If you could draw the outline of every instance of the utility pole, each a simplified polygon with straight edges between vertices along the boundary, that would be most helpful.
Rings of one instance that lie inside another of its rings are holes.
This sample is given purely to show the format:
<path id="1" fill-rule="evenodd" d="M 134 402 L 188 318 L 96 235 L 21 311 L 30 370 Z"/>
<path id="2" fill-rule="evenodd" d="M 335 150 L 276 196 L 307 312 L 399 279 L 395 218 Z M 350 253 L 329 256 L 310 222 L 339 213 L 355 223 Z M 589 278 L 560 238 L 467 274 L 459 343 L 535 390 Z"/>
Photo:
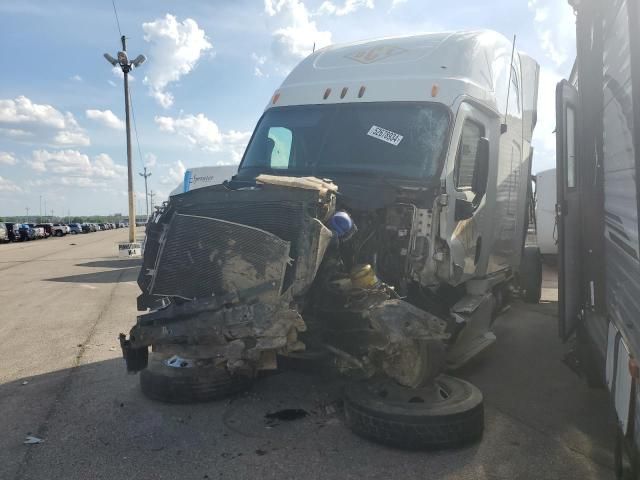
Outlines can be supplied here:
<path id="1" fill-rule="evenodd" d="M 45 217 L 47 216 L 47 212 L 46 199 L 44 201 L 44 207 Z M 46 222 L 46 217 L 45 220 Z"/>
<path id="2" fill-rule="evenodd" d="M 51 213 L 51 222 L 53 223 L 54 214 L 54 210 L 52 208 Z"/>
<path id="3" fill-rule="evenodd" d="M 130 122 L 130 113 L 128 79 L 128 75 L 133 67 L 139 67 L 147 58 L 143 55 L 139 55 L 132 61 L 129 60 L 126 52 L 126 38 L 123 34 L 121 37 L 122 47 L 122 51 L 118 51 L 117 60 L 110 55 L 105 53 L 104 56 L 113 66 L 119 65 L 122 70 L 124 78 L 125 112 L 126 133 L 127 155 L 128 183 L 129 222 L 129 243 L 135 243 L 135 209 L 133 185 L 132 156 Z"/>
<path id="4" fill-rule="evenodd" d="M 25 207 L 26 209 L 26 222 L 24 223 L 29 223 L 29 212 L 30 208 L 29 207 Z"/>
<path id="5" fill-rule="evenodd" d="M 144 177 L 145 185 L 145 196 L 146 212 L 147 220 L 149 217 L 149 195 L 147 189 L 147 178 L 151 176 L 152 174 L 151 172 L 147 173 L 147 168 L 148 167 L 144 166 L 144 173 L 139 173 L 140 176 Z"/>
<path id="6" fill-rule="evenodd" d="M 40 195 L 39 198 L 39 223 L 41 223 L 43 222 L 42 217 L 42 195 Z"/>
<path id="7" fill-rule="evenodd" d="M 151 208 L 153 208 L 153 199 L 155 195 L 152 189 L 150 193 L 149 192 L 150 200 Z"/>

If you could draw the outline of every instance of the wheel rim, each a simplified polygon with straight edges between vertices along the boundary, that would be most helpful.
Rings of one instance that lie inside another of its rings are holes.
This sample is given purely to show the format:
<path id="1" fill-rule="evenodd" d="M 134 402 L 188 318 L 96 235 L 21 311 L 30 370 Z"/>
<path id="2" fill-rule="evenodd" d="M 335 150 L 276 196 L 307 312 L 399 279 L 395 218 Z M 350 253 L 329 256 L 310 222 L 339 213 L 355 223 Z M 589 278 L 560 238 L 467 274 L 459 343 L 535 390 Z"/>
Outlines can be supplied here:
<path id="1" fill-rule="evenodd" d="M 432 405 L 446 402 L 452 396 L 453 392 L 450 385 L 438 378 L 429 385 L 419 388 L 412 388 L 404 387 L 390 380 L 382 380 L 369 383 L 365 388 L 372 397 L 380 400 L 387 404 L 399 406 L 412 406 L 417 407 L 421 404 L 427 404 Z"/>

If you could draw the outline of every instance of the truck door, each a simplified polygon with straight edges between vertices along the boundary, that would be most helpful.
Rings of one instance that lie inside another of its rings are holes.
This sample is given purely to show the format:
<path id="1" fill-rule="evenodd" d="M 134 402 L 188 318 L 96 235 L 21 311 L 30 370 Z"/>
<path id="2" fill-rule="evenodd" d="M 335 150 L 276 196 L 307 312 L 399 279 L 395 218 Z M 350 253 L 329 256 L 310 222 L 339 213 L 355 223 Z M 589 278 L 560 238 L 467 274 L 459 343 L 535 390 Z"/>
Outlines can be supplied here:
<path id="1" fill-rule="evenodd" d="M 568 81 L 562 80 L 556 87 L 556 138 L 557 192 L 556 215 L 559 237 L 558 254 L 559 279 L 558 284 L 559 306 L 559 335 L 565 342 L 577 326 L 580 306 L 581 283 L 580 278 L 580 214 L 577 153 L 577 144 L 578 92 Z"/>

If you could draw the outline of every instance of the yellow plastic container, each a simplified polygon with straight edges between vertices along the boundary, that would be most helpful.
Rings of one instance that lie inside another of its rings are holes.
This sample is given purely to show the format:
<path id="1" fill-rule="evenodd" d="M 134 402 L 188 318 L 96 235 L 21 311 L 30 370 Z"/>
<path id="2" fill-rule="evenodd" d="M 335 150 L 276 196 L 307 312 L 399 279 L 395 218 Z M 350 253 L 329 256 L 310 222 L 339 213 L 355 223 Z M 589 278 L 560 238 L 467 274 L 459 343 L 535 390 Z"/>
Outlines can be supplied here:
<path id="1" fill-rule="evenodd" d="M 357 288 L 368 289 L 372 288 L 376 286 L 378 282 L 378 280 L 372 267 L 370 264 L 361 264 L 353 267 L 350 272 L 350 276 L 353 286 Z"/>

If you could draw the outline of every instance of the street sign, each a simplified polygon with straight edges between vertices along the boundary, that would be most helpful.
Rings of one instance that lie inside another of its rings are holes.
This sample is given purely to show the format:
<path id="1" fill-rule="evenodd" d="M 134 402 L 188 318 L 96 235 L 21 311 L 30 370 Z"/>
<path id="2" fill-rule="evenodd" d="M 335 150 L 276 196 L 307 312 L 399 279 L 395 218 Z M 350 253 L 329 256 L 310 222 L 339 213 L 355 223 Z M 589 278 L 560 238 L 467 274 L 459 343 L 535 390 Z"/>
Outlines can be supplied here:
<path id="1" fill-rule="evenodd" d="M 118 245 L 118 257 L 141 257 L 142 245 L 140 242 L 120 242 L 116 245 Z"/>

